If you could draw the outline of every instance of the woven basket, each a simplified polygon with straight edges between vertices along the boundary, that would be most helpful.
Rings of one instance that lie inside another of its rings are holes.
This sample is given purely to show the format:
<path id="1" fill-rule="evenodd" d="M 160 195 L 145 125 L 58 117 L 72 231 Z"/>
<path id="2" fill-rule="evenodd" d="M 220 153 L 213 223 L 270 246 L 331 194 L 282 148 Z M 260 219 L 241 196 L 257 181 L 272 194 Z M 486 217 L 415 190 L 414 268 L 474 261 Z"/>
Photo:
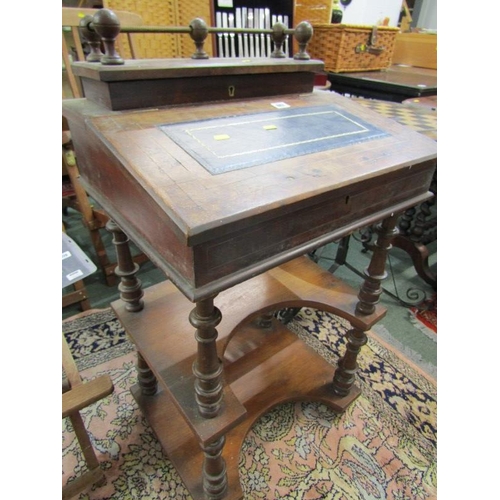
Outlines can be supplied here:
<path id="1" fill-rule="evenodd" d="M 396 36 L 400 28 L 379 26 L 375 27 L 369 26 L 334 24 L 313 24 L 314 34 L 306 49 L 312 58 L 323 60 L 325 64 L 325 70 L 331 72 L 349 72 L 378 70 L 386 68 L 391 65 Z"/>
<path id="2" fill-rule="evenodd" d="M 210 2 L 206 0 L 193 0 L 186 2 L 179 0 L 103 0 L 104 7 L 114 10 L 126 10 L 140 15 L 147 26 L 176 26 L 187 27 L 192 19 L 199 17 L 205 20 L 207 24 L 211 24 Z M 188 34 L 152 33 L 146 34 L 133 34 L 133 42 L 140 58 L 156 58 L 191 57 L 195 50 L 195 45 Z M 126 59 L 131 58 L 131 51 L 126 40 L 120 40 L 123 54 L 119 54 Z M 204 46 L 205 51 L 211 56 L 213 52 L 211 37 L 207 37 Z"/>

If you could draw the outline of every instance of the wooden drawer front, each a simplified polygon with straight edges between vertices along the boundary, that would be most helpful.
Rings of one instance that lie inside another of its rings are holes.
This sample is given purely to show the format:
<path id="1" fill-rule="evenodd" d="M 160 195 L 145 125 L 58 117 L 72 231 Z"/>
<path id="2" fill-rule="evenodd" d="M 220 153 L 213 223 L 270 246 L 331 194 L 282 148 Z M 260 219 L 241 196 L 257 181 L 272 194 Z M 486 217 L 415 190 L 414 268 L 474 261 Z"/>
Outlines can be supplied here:
<path id="1" fill-rule="evenodd" d="M 251 98 L 275 95 L 311 92 L 314 82 L 314 73 L 306 72 L 297 72 L 284 74 L 224 75 L 212 76 L 205 78 L 179 78 L 114 82 L 102 82 L 86 78 L 82 78 L 83 87 L 87 98 L 110 109 L 115 111 L 177 104 Z"/>
<path id="2" fill-rule="evenodd" d="M 229 236 L 195 247 L 195 284 L 198 288 L 232 273 L 236 273 L 274 256 L 291 252 L 316 239 L 332 233 L 332 241 L 338 238 L 339 232 L 356 222 L 428 191 L 434 169 L 431 161 L 425 167 L 408 170 L 406 175 L 380 179 L 377 184 L 355 186 L 333 193 L 326 199 L 316 205 L 306 207 L 270 220 L 240 230 Z"/>

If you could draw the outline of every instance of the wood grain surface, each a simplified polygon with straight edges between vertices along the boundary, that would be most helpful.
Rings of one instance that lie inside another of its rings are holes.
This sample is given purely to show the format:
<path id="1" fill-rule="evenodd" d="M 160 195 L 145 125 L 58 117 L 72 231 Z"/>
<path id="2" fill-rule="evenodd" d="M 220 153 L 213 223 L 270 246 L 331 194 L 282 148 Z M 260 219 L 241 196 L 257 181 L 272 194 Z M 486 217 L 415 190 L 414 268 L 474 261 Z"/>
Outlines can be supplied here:
<path id="1" fill-rule="evenodd" d="M 125 112 L 111 112 L 87 100 L 64 102 L 64 112 L 69 121 L 78 155 L 82 182 L 139 246 L 192 299 L 239 282 L 258 270 L 254 266 L 269 260 L 262 271 L 334 239 L 365 224 L 388 215 L 427 193 L 434 169 L 437 154 L 435 142 L 346 98 L 331 92 L 316 91 L 311 93 L 239 100 L 198 105 L 165 107 Z M 339 149 L 300 156 L 214 176 L 159 129 L 159 125 L 271 111 L 277 101 L 296 109 L 333 104 L 387 132 L 387 137 L 351 145 Z"/>

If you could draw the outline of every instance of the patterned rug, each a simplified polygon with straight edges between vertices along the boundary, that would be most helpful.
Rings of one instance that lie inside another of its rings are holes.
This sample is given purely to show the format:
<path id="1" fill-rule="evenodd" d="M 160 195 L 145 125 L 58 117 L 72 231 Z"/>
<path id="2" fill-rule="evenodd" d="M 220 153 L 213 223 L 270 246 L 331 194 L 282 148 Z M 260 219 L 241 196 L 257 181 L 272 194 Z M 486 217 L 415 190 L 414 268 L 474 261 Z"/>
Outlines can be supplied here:
<path id="1" fill-rule="evenodd" d="M 288 403 L 277 407 L 259 419 L 247 436 L 240 454 L 240 479 L 246 499 L 414 500 L 435 499 L 437 486 L 436 467 L 436 429 L 437 397 L 435 383 L 416 368 L 401 358 L 379 339 L 371 335 L 359 358 L 358 382 L 363 394 L 340 416 L 321 403 Z M 131 499 L 169 499 L 182 500 L 191 498 L 128 390 L 135 381 L 135 353 L 112 310 L 104 310 L 64 322 L 63 329 L 83 377 L 87 379 L 109 372 L 115 386 L 115 393 L 83 410 L 82 414 L 106 477 L 105 485 L 90 487 L 78 496 L 78 500 Z M 344 339 L 347 323 L 331 314 L 304 308 L 287 326 L 333 364 L 345 348 Z M 63 419 L 63 484 L 72 480 L 84 470 L 84 463 L 68 419 Z"/>

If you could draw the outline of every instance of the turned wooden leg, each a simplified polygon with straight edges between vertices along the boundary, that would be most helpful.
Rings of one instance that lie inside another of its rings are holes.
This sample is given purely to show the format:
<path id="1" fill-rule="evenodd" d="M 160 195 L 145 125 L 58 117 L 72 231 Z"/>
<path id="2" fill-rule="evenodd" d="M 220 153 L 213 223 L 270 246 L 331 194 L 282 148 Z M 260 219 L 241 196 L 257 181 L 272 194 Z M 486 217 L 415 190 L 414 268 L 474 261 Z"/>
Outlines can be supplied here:
<path id="1" fill-rule="evenodd" d="M 401 217 L 398 223 L 398 228 L 399 226 L 400 231 L 403 235 L 407 235 L 410 233 L 416 213 L 416 207 L 411 207 L 404 212 Z"/>
<path id="2" fill-rule="evenodd" d="M 195 397 L 200 414 L 206 418 L 212 418 L 218 415 L 220 410 L 223 396 L 222 383 L 223 366 L 217 355 L 216 344 L 218 333 L 216 327 L 220 322 L 222 318 L 220 310 L 214 306 L 213 297 L 197 301 L 189 317 L 190 322 L 196 329 L 196 339 L 198 343 L 197 358 L 193 365 L 193 372 L 195 376 Z M 222 455 L 222 451 L 225 441 L 224 435 L 222 437 L 206 446 L 200 445 L 204 453 L 203 472 L 203 488 L 207 499 L 219 500 L 223 498 L 227 491 L 227 480 L 226 465 Z"/>
<path id="3" fill-rule="evenodd" d="M 136 367 L 138 378 L 138 383 L 142 394 L 146 396 L 150 396 L 156 394 L 158 384 L 157 380 L 155 376 L 141 354 L 141 353 L 137 351 L 137 360 Z"/>
<path id="4" fill-rule="evenodd" d="M 398 234 L 398 229 L 396 228 L 397 216 L 393 214 L 381 223 L 376 225 L 375 229 L 378 234 L 377 240 L 373 248 L 373 253 L 369 265 L 364 272 L 365 276 L 365 280 L 358 295 L 359 300 L 355 312 L 368 315 L 373 313 L 383 291 L 381 283 L 387 276 L 385 268 L 388 251 L 392 247 L 391 242 L 393 237 Z"/>
<path id="5" fill-rule="evenodd" d="M 112 233 L 117 256 L 117 265 L 115 269 L 115 273 L 120 279 L 120 283 L 118 286 L 120 293 L 120 297 L 125 303 L 126 310 L 133 312 L 137 312 L 142 310 L 144 306 L 142 285 L 140 280 L 135 276 L 140 267 L 133 260 L 129 245 L 129 238 L 111 218 L 106 225 L 106 229 Z M 142 394 L 146 396 L 153 395 L 157 392 L 157 380 L 141 353 L 136 350 L 137 356 L 136 368 L 138 379 L 138 383 Z"/>
<path id="6" fill-rule="evenodd" d="M 206 418 L 213 418 L 219 414 L 223 396 L 222 381 L 223 366 L 217 355 L 216 342 L 218 334 L 216 327 L 220 322 L 222 317 L 220 311 L 214 305 L 212 297 L 197 302 L 189 317 L 190 324 L 196 328 L 196 339 L 198 343 L 197 358 L 193 365 L 193 372 L 195 376 L 195 396 L 200 414 Z"/>
<path id="7" fill-rule="evenodd" d="M 126 309 L 131 312 L 136 312 L 142 310 L 144 306 L 142 298 L 143 294 L 141 281 L 136 276 L 140 266 L 133 261 L 129 245 L 129 238 L 111 218 L 106 225 L 106 229 L 113 234 L 113 243 L 115 246 L 117 257 L 117 266 L 114 273 L 119 277 L 121 281 L 118 287 L 121 299 L 126 303 Z"/>
<path id="8" fill-rule="evenodd" d="M 365 272 L 365 280 L 358 295 L 359 301 L 356 308 L 358 314 L 368 315 L 373 313 L 376 305 L 379 301 L 382 290 L 381 282 L 387 275 L 385 269 L 387 254 L 391 247 L 391 240 L 399 232 L 396 228 L 397 216 L 393 214 L 375 227 L 378 237 L 373 249 L 372 258 Z M 346 353 L 339 361 L 334 376 L 333 383 L 334 393 L 344 396 L 349 393 L 354 383 L 357 369 L 357 357 L 362 347 L 367 341 L 366 333 L 360 329 L 354 328 L 347 333 L 347 342 Z"/>
<path id="9" fill-rule="evenodd" d="M 355 381 L 355 375 L 358 367 L 357 362 L 357 357 L 363 345 L 367 344 L 367 337 L 364 331 L 354 328 L 347 332 L 347 342 L 346 351 L 343 357 L 339 360 L 337 368 L 334 375 L 333 384 L 334 392 L 340 396 L 344 396 L 348 395 Z"/>
<path id="10" fill-rule="evenodd" d="M 273 315 L 274 317 L 273 311 L 270 312 L 261 314 L 258 318 L 257 317 L 256 323 L 260 328 L 265 329 L 272 329 L 273 325 Z"/>
<path id="11" fill-rule="evenodd" d="M 217 500 L 221 499 L 226 495 L 227 489 L 227 479 L 226 464 L 222 454 L 225 441 L 225 437 L 223 435 L 221 438 L 202 448 L 204 453 L 203 472 L 203 487 L 205 495 L 209 499 Z"/>

